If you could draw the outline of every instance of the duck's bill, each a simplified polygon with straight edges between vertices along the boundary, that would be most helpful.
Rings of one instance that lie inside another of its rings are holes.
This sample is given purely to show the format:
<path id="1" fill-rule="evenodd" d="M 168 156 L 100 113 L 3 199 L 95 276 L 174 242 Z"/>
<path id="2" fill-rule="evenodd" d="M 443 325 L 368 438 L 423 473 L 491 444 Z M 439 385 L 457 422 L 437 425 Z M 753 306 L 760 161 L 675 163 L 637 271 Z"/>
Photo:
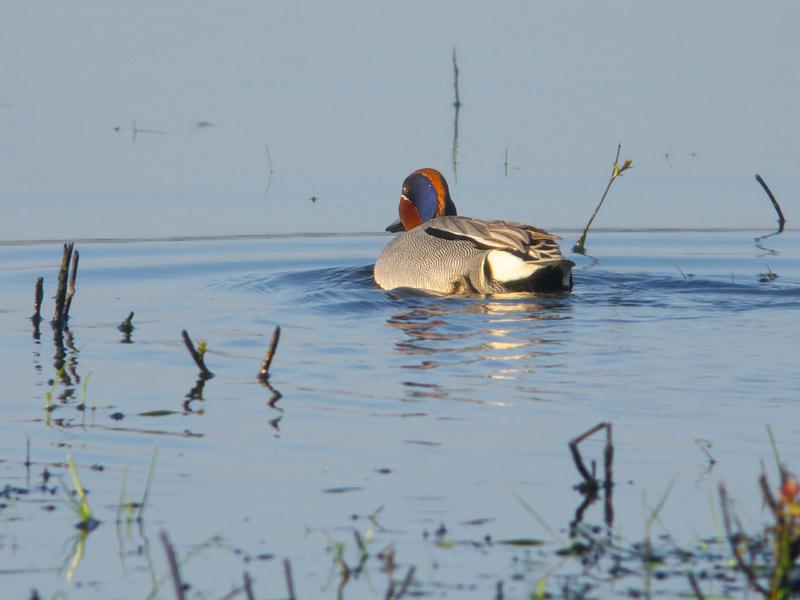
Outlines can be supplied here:
<path id="1" fill-rule="evenodd" d="M 386 232 L 399 232 L 404 231 L 404 227 L 399 218 L 385 228 Z"/>

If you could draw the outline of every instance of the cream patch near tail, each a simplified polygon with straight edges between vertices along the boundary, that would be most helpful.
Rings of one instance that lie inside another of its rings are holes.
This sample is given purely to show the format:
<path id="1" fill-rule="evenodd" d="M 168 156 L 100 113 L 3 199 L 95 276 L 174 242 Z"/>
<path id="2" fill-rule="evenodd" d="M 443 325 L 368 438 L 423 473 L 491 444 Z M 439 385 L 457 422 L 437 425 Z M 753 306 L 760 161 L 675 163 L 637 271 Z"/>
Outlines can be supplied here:
<path id="1" fill-rule="evenodd" d="M 510 282 L 523 280 L 529 278 L 541 265 L 523 259 L 511 253 L 500 250 L 491 250 L 485 258 L 490 271 L 490 277 L 495 280 L 501 282 Z"/>

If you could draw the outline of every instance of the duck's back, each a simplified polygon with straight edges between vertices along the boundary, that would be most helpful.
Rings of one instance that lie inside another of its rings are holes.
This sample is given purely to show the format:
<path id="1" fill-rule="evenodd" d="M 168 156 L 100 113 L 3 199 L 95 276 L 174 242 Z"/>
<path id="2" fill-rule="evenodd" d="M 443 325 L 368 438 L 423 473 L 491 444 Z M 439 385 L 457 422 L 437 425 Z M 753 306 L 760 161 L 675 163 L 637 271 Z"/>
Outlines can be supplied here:
<path id="1" fill-rule="evenodd" d="M 575 263 L 563 258 L 556 242 L 557 237 L 531 226 L 507 221 L 488 221 L 458 216 L 446 216 L 430 220 L 407 232 L 401 234 L 389 243 L 378 258 L 374 271 L 375 280 L 382 289 L 413 288 L 443 294 L 491 294 L 513 292 L 564 291 L 572 288 L 571 270 Z"/>

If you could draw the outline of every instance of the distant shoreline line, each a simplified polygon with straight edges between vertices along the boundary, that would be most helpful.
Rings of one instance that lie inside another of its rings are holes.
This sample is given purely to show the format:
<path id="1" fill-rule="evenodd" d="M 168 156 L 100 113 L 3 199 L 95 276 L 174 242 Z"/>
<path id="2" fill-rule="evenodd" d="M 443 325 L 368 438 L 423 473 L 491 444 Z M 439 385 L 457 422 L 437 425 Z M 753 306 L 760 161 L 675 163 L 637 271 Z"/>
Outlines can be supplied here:
<path id="1" fill-rule="evenodd" d="M 71 238 L 70 241 L 83 244 L 91 244 L 177 242 L 221 241 L 285 239 L 298 238 L 332 238 L 389 236 L 390 234 L 379 231 L 356 231 L 352 232 L 307 232 L 228 234 L 216 235 L 204 234 L 191 235 L 118 237 L 99 237 Z M 732 227 L 704 228 L 663 227 L 659 228 L 636 227 L 624 228 L 594 228 L 592 233 L 643 233 L 647 234 L 668 233 L 747 233 L 754 234 L 773 231 L 773 228 Z M 40 245 L 63 243 L 66 238 L 58 238 L 46 239 L 0 240 L 0 247 Z M 581 228 L 568 228 L 548 227 L 549 231 L 568 234 L 581 233 Z M 791 233 L 798 230 L 788 227 L 784 232 Z"/>

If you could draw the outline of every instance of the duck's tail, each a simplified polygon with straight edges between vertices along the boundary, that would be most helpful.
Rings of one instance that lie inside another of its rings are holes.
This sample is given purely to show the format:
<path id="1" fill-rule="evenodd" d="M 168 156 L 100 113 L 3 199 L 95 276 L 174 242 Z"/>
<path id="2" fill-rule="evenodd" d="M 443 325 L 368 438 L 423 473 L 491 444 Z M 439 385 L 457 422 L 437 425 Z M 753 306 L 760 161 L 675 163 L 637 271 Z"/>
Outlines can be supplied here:
<path id="1" fill-rule="evenodd" d="M 573 261 L 563 258 L 544 261 L 528 261 L 508 252 L 495 250 L 488 254 L 485 265 L 488 269 L 488 278 L 510 291 L 540 292 L 557 291 L 569 291 L 573 288 L 572 269 L 576 265 Z"/>

